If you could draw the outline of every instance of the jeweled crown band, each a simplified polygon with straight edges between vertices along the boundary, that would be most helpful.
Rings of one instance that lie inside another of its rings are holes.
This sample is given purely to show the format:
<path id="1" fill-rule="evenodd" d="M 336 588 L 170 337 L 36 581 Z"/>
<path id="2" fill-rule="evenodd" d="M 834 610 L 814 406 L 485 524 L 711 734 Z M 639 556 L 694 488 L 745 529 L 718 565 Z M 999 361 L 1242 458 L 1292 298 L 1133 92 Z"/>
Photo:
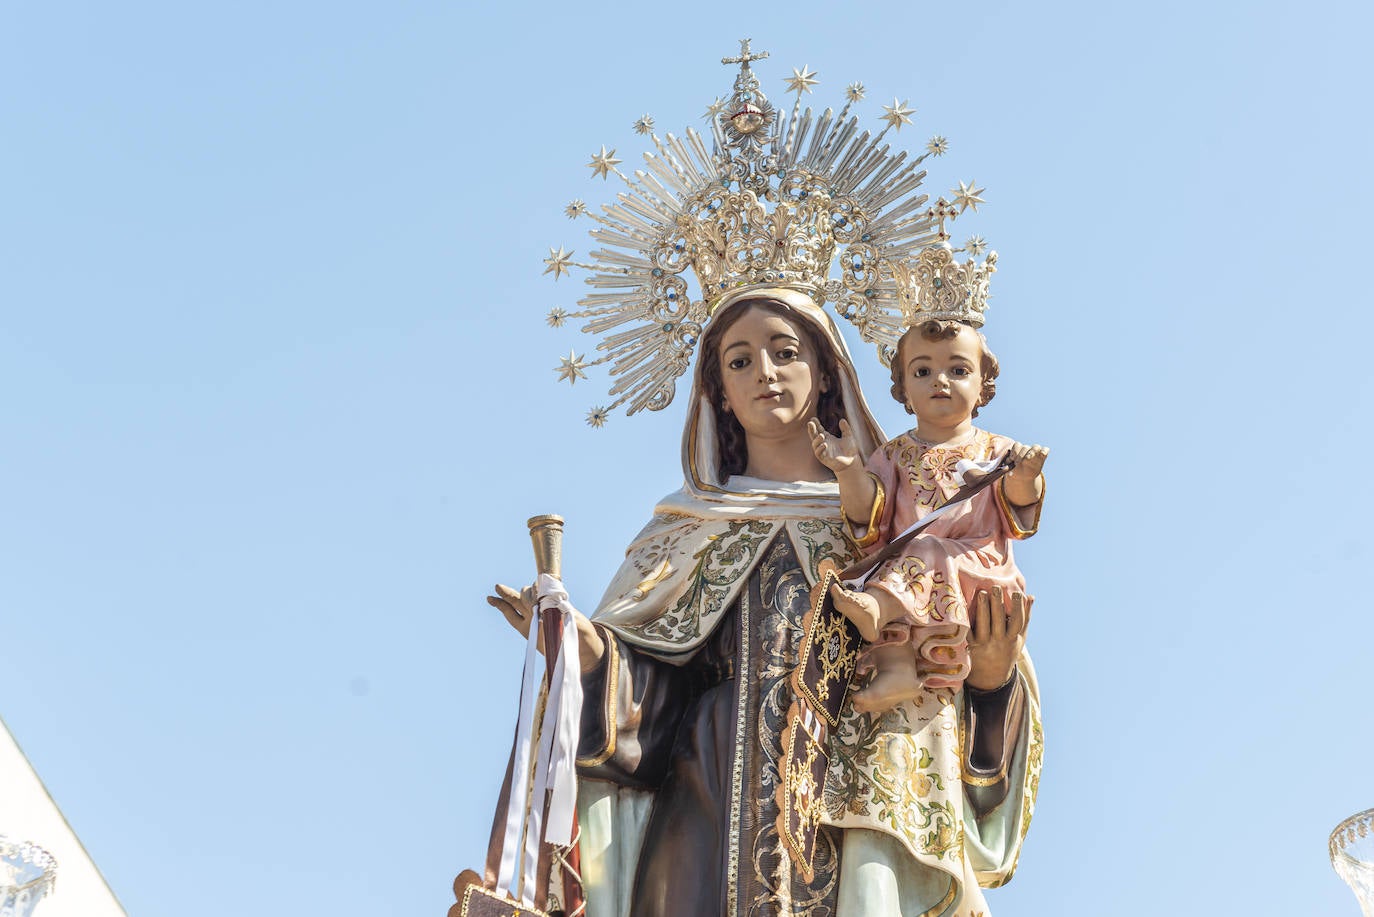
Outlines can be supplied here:
<path id="1" fill-rule="evenodd" d="M 933 320 L 955 320 L 979 327 L 983 325 L 988 302 L 990 277 L 996 270 L 997 252 L 989 252 L 980 264 L 971 257 L 963 264 L 956 259 L 952 250 L 945 246 L 932 246 L 919 253 L 915 259 L 899 262 L 893 265 L 904 322 L 907 327 Z"/>

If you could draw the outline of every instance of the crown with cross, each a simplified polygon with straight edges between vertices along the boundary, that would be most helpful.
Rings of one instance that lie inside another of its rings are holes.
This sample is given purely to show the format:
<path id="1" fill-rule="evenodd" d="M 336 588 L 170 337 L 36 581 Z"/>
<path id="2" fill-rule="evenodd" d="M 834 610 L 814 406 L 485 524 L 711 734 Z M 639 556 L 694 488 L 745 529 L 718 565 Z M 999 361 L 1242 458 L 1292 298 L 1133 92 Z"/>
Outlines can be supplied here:
<path id="1" fill-rule="evenodd" d="M 949 148 L 945 137 L 934 136 L 914 158 L 883 143 L 889 133 L 910 124 L 914 111 L 904 100 L 885 107 L 880 131 L 862 130 L 851 108 L 867 94 L 861 83 L 849 84 L 839 115 L 829 108 L 818 114 L 800 102 L 818 81 L 808 66 L 794 70 L 786 85 L 796 96 L 789 115 L 778 110 L 767 98 L 751 65 L 770 56 L 743 39 L 738 56 L 721 58 L 724 65 L 739 65 L 730 97 L 716 99 L 707 110 L 711 147 L 695 129 L 659 137 L 648 114 L 634 122 L 636 133 L 647 135 L 655 148 L 644 154 L 644 167 L 627 175 L 605 145 L 587 164 L 597 178 L 617 177 L 627 187 L 595 214 L 579 199 L 567 205 L 566 216 L 593 220 L 591 261 L 573 261 L 574 251 L 551 247 L 545 270 L 557 279 L 574 268 L 585 269 L 591 290 L 573 310 L 554 308 L 548 323 L 559 328 L 570 318 L 586 319 L 582 330 L 602 337 L 595 361 L 570 352 L 556 371 L 573 384 L 592 366 L 610 363 L 612 404 L 590 410 L 587 422 L 599 427 L 622 404 L 628 414 L 667 407 L 721 296 L 746 288 L 784 287 L 800 290 L 852 322 L 887 364 L 915 303 L 935 303 L 944 293 L 927 293 L 908 261 L 919 267 L 924 250 L 949 251 L 946 224 L 982 202 L 982 189 L 963 181 L 952 193 L 933 202 L 920 189 L 927 174 L 921 165 Z M 941 264 L 936 291 L 954 281 Z M 980 255 L 984 244 L 977 236 L 964 248 Z"/>
<path id="2" fill-rule="evenodd" d="M 983 261 L 978 263 L 972 256 L 961 264 L 948 245 L 933 245 L 923 250 L 913 259 L 895 263 L 893 267 L 904 324 L 909 327 L 933 320 L 954 320 L 978 327 L 983 325 L 988 304 L 990 277 L 996 270 L 997 252 L 988 252 Z"/>

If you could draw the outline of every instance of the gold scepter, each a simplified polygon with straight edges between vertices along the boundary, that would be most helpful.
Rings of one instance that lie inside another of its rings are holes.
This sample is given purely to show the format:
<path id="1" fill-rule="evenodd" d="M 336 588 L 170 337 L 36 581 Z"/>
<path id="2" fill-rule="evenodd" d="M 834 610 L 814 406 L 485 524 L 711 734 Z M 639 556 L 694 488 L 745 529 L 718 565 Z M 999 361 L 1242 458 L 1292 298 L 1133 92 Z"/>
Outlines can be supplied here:
<path id="1" fill-rule="evenodd" d="M 457 902 L 449 910 L 448 917 L 543 917 L 544 911 L 522 906 L 507 896 L 506 890 L 495 887 L 501 852 L 501 833 L 509 800 L 511 779 L 533 780 L 533 771 L 526 775 L 514 775 L 509 766 L 493 825 L 485 877 L 472 870 L 465 870 L 454 879 L 454 891 Z M 537 572 L 561 579 L 561 549 L 564 519 L 557 514 L 543 514 L 528 518 L 527 523 L 534 552 Z M 579 873 L 580 858 L 575 841 L 572 847 L 554 854 L 563 863 L 564 906 L 573 911 L 584 900 Z M 543 616 L 539 626 L 546 667 L 546 680 L 551 679 L 557 654 L 562 612 L 555 608 L 541 613 Z M 548 890 L 543 887 L 548 877 L 546 859 L 556 848 L 541 843 L 539 878 L 535 898 L 542 904 Z M 574 814 L 573 830 L 575 839 L 578 835 L 577 819 Z M 544 805 L 545 801 L 531 801 L 530 805 Z M 537 733 L 533 744 L 538 747 Z"/>
<path id="2" fill-rule="evenodd" d="M 561 553 L 564 519 L 557 514 L 544 514 L 528 518 L 527 523 L 535 557 L 538 574 L 546 574 L 561 580 Z M 580 832 L 577 818 L 574 812 L 572 846 L 568 848 L 550 848 L 562 865 L 563 903 L 568 913 L 576 913 L 584 900 L 580 871 L 580 855 L 577 839 Z M 561 610 L 550 609 L 545 620 L 540 622 L 544 643 L 547 678 L 551 679 L 559 650 L 558 641 L 563 625 Z"/>

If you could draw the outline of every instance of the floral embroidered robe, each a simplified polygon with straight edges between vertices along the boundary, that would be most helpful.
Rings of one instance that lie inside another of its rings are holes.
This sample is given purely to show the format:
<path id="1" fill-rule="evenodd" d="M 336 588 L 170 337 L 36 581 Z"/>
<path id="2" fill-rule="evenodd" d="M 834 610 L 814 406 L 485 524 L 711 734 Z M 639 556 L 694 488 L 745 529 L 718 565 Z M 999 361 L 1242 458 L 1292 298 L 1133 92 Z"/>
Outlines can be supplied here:
<path id="1" fill-rule="evenodd" d="M 808 507 L 722 509 L 683 491 L 667 499 L 632 547 L 594 618 L 610 648 L 604 665 L 585 680 L 579 799 L 589 917 L 682 917 L 699 914 L 820 916 L 920 914 L 968 917 L 987 913 L 978 884 L 999 884 L 1009 878 L 1030 815 L 1039 769 L 1039 728 L 1033 676 L 1027 659 L 1008 688 L 971 702 L 970 692 L 935 692 L 880 716 L 848 715 L 836 737 L 825 795 L 831 825 L 819 842 L 814 881 L 805 883 L 776 835 L 774 795 L 784 716 L 792 697 L 786 677 L 796 663 L 808 593 L 822 559 L 849 561 L 859 553 L 840 520 L 832 485 L 784 485 L 735 478 L 736 488 L 801 490 Z M 979 772 L 976 753 L 962 754 L 960 737 L 973 712 L 981 716 L 977 730 L 987 767 Z M 817 492 L 828 495 L 828 508 L 815 505 Z"/>
<path id="2" fill-rule="evenodd" d="M 885 628 L 883 643 L 908 643 L 929 661 L 927 686 L 956 688 L 968 672 L 969 603 L 978 590 L 1000 586 L 1010 591 L 1026 591 L 1025 582 L 1014 561 L 1012 542 L 1032 536 L 1037 528 L 1041 503 L 1018 511 L 1009 506 L 1000 484 L 983 490 L 952 511 L 936 519 L 868 581 L 867 589 L 883 589 L 908 610 L 905 616 Z M 984 462 L 1004 455 L 1015 442 L 1006 437 L 975 429 L 966 442 L 952 446 L 928 444 L 908 431 L 875 450 L 865 466 L 877 484 L 876 499 L 869 515 L 871 522 L 857 544 L 874 552 L 951 498 L 960 486 L 955 469 L 960 460 Z"/>

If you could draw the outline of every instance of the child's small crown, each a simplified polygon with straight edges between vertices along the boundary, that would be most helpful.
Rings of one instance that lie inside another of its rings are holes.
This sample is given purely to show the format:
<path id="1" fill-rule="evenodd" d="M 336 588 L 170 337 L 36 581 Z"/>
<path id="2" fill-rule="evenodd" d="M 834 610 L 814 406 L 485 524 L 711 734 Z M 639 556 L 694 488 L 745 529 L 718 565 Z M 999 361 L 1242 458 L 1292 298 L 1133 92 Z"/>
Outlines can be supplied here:
<path id="1" fill-rule="evenodd" d="M 953 250 L 946 244 L 932 245 L 922 250 L 916 258 L 893 265 L 904 325 L 911 327 L 933 320 L 955 320 L 977 327 L 982 326 L 988 305 L 990 276 L 996 271 L 997 252 L 989 252 L 981 263 L 974 261 L 981 248 L 970 243 L 970 257 L 964 264 L 955 259 Z"/>

